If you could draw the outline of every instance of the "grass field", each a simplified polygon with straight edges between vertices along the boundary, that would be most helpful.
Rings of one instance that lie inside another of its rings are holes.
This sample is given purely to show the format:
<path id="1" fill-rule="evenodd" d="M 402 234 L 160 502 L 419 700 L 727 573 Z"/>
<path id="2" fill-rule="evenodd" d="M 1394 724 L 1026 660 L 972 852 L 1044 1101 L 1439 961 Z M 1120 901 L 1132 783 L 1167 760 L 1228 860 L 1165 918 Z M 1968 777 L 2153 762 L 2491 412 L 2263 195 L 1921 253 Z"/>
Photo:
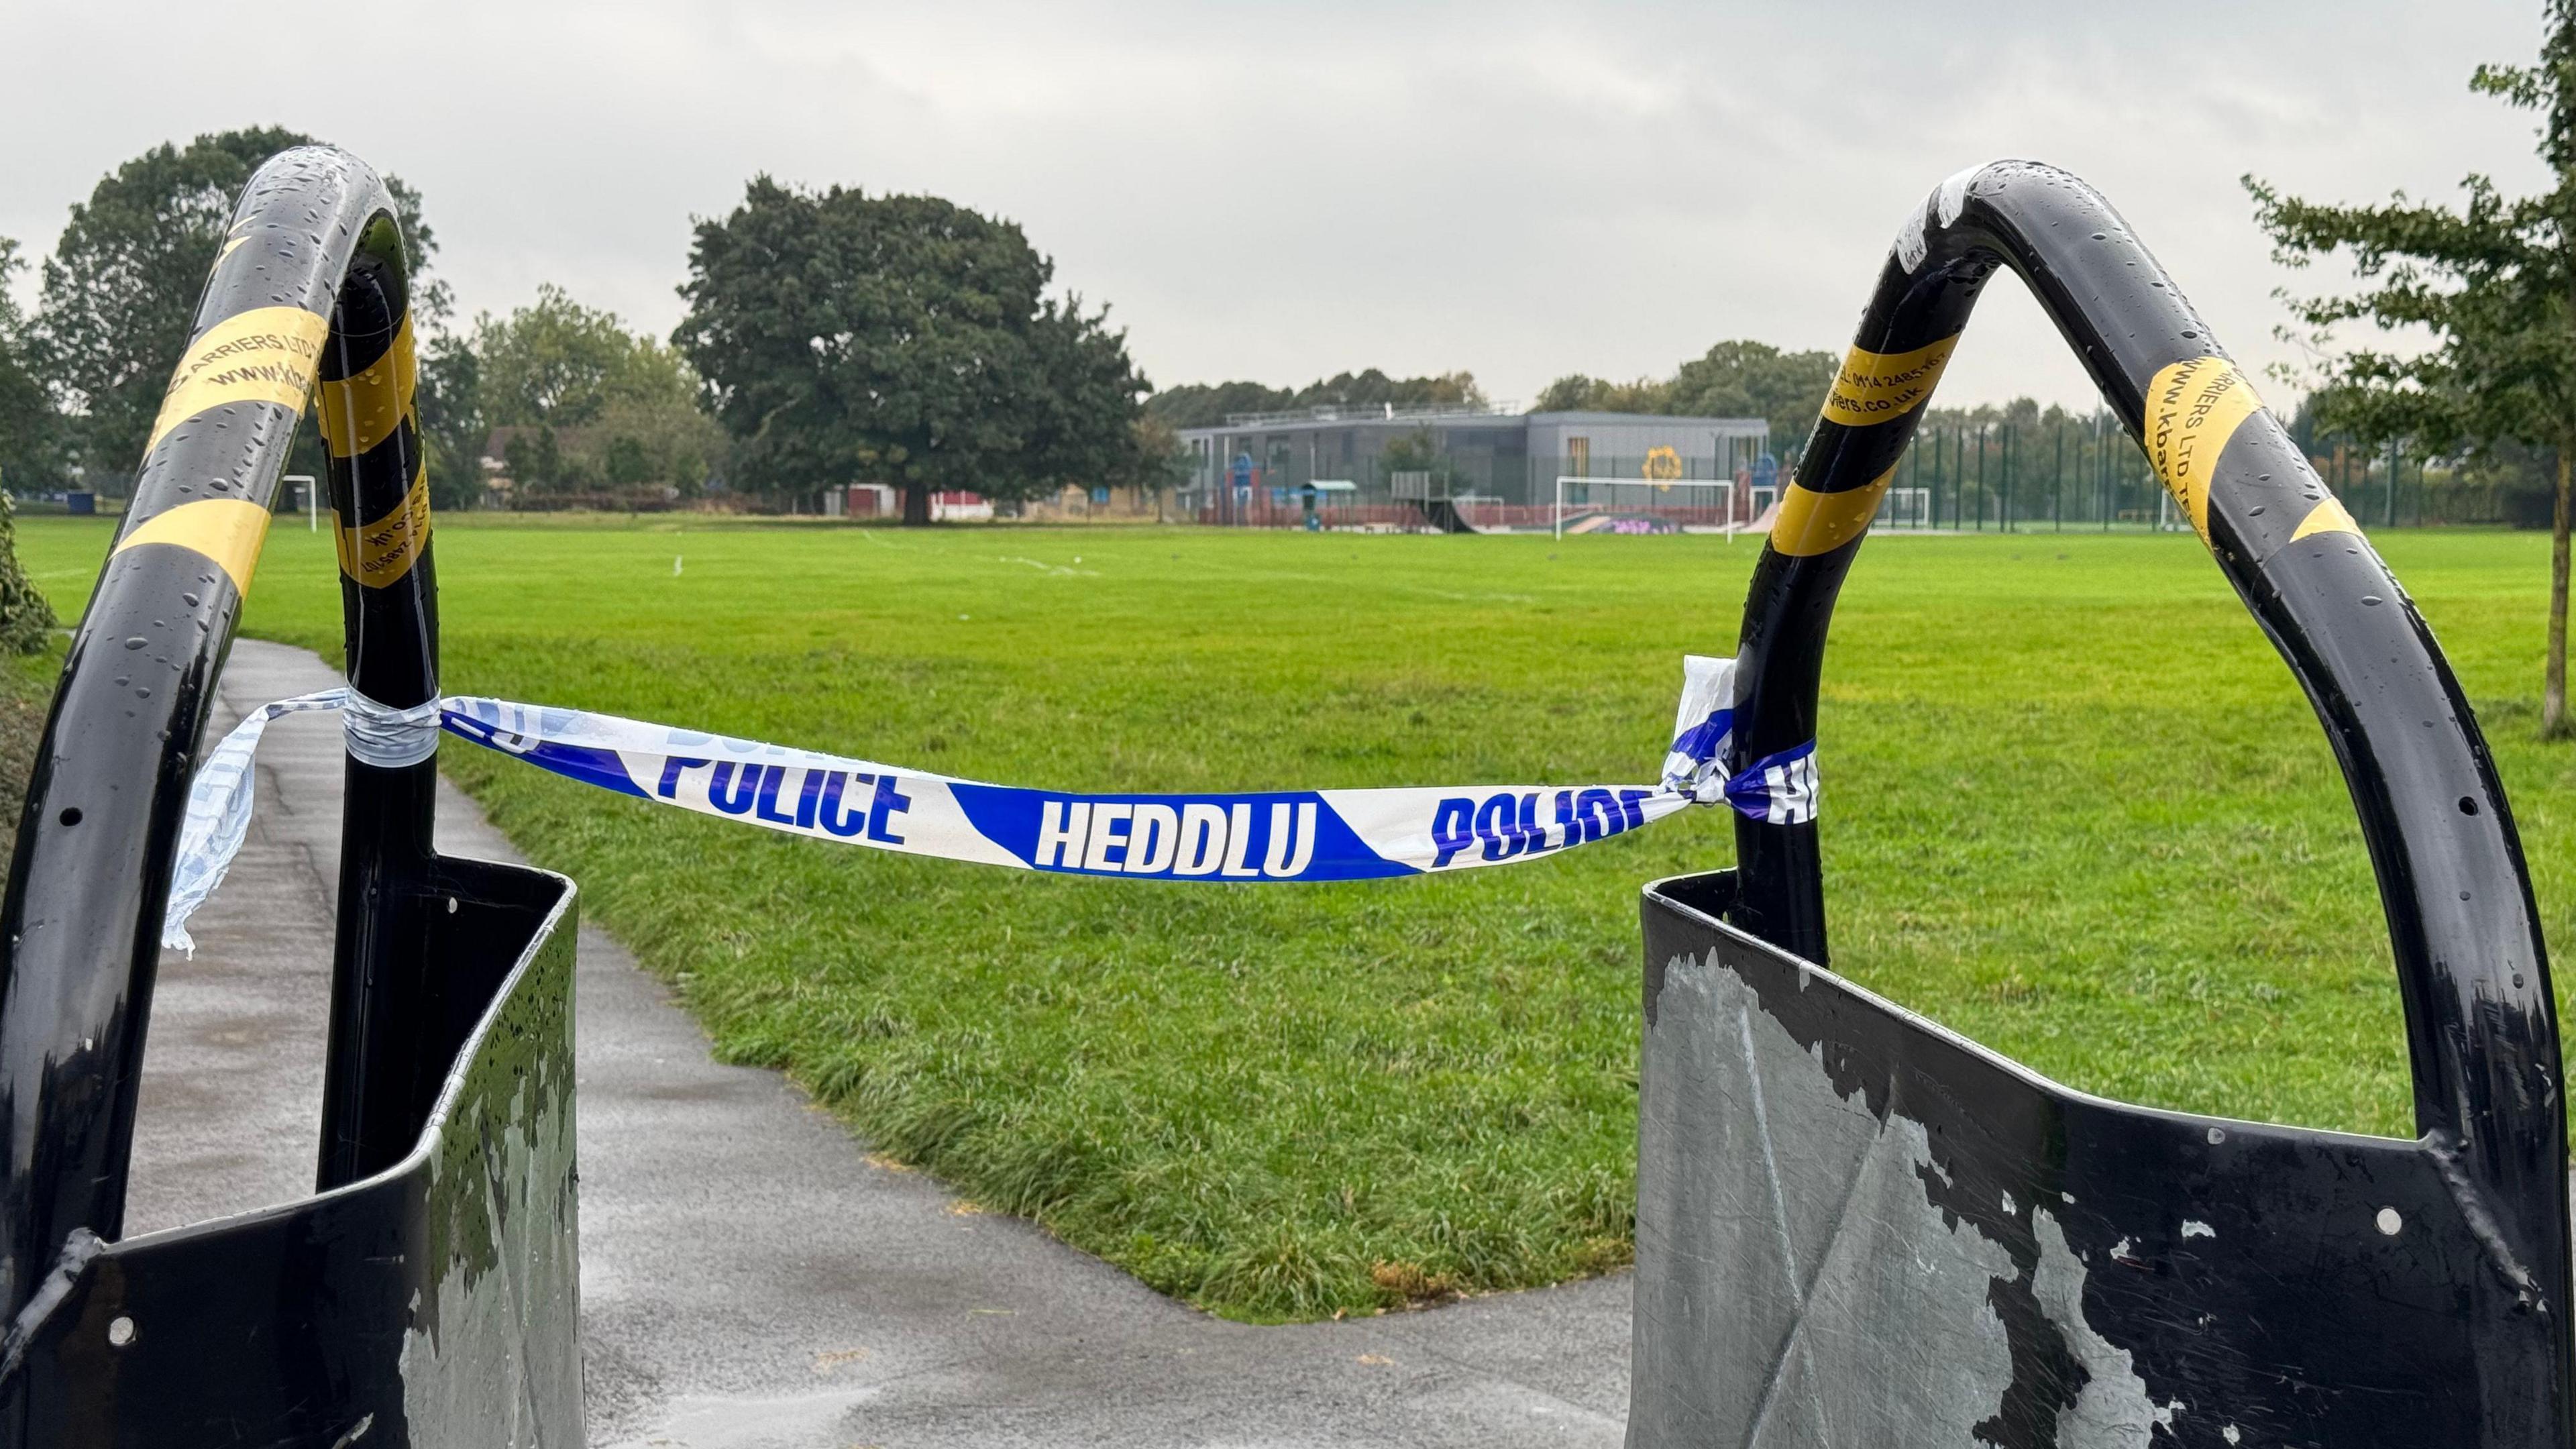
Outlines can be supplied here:
<path id="1" fill-rule="evenodd" d="M 1426 881 L 1312 887 L 1196 887 L 1041 878 L 796 841 L 591 792 L 451 742 L 445 764 L 534 859 L 579 877 L 591 912 L 674 984 L 731 1060 L 783 1067 L 887 1155 L 928 1167 L 991 1210 L 1024 1213 L 1167 1292 L 1244 1319 L 1294 1318 L 1551 1281 L 1622 1264 L 1630 1252 L 1640 882 L 1730 860 L 1728 822 L 1710 811 L 1544 863 Z M 508 527 L 466 517 L 438 535 L 449 688 L 691 725 L 1019 784 L 1166 790 L 1653 777 L 1686 651 L 1728 652 L 1755 546 L 1715 539 L 1352 537 L 1185 531 Z M 1872 541 L 1837 617 L 1819 754 L 1838 968 L 2073 1085 L 2158 1105 L 2407 1135 L 2402 1027 L 2374 890 L 2331 754 L 2286 672 L 2190 537 L 2046 535 Z M 2393 533 L 2381 545 L 2448 648 L 2497 746 L 2554 940 L 2576 939 L 2576 749 L 2534 744 L 2547 539 L 2528 535 Z M 263 562 L 247 630 L 334 651 L 337 601 L 327 539 L 281 520 Z M 99 522 L 27 519 L 21 551 L 67 618 L 78 611 L 109 534 Z"/>

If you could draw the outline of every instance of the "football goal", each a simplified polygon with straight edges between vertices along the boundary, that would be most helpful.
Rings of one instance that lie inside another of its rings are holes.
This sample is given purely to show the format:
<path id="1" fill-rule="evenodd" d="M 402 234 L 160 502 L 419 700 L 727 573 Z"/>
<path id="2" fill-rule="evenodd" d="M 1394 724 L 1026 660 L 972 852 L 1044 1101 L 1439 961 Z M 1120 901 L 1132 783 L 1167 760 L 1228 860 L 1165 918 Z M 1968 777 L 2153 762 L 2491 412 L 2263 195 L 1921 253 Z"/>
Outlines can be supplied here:
<path id="1" fill-rule="evenodd" d="M 1670 480 L 1562 475 L 1555 478 L 1552 523 L 1553 536 L 1561 539 L 1567 532 L 1650 533 L 1724 533 L 1731 539 L 1738 527 L 1751 521 L 1750 515 L 1742 517 L 1732 480 L 1678 479 Z"/>

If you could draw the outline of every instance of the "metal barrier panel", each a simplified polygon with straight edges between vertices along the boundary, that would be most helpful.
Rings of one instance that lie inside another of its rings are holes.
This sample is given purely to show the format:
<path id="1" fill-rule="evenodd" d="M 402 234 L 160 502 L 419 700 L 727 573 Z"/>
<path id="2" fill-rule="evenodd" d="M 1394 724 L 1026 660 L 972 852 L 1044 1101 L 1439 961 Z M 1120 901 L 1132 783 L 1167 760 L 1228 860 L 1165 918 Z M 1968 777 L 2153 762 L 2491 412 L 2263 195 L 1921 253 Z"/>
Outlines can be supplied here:
<path id="1" fill-rule="evenodd" d="M 2149 1110 L 2075 1093 L 1725 923 L 1736 881 L 1726 873 L 1658 882 L 1645 895 L 1646 971 L 1631 1444 L 1803 1449 L 1831 1445 L 2547 1445 L 2555 1371 L 2549 1323 L 2511 1295 L 2469 1291 L 2496 1274 L 2474 1198 L 2454 1192 L 2441 1158 L 2419 1144 Z"/>
<path id="2" fill-rule="evenodd" d="M 568 879 L 520 867 L 445 861 L 460 908 L 435 931 L 432 948 L 470 979 L 457 988 L 488 1003 L 467 1033 L 426 1127 L 404 1157 L 375 1176 L 302 1201 L 93 1248 L 39 1296 L 40 1322 L 9 1369 L 8 1390 L 29 1444 L 76 1446 L 413 1446 L 462 1449 L 579 1444 L 582 1424 L 573 1073 L 574 893 Z"/>
<path id="3" fill-rule="evenodd" d="M 133 501 L 73 642 L 26 797 L 0 938 L 0 1446 L 572 1445 L 581 1439 L 571 1041 L 571 883 L 543 872 L 448 859 L 433 851 L 438 619 L 405 253 L 391 199 L 376 173 L 347 153 L 313 146 L 273 157 L 244 188 L 136 476 Z M 259 558 L 280 473 L 309 401 L 327 446 L 351 698 L 332 991 L 314 1198 L 212 1223 L 120 1242 L 136 1094 L 173 861 L 216 681 Z"/>
<path id="4" fill-rule="evenodd" d="M 2472 711 L 2426 625 L 2345 510 L 2111 205 L 2075 177 L 2033 163 L 2001 162 L 1954 175 L 1900 233 L 1755 567 L 1739 640 L 1730 768 L 1818 742 L 1818 690 L 1833 604 L 1984 284 L 2005 267 L 2027 280 L 2315 708 L 2345 775 L 2382 898 L 2406 1018 L 2419 1138 L 2392 1141 L 2151 1111 L 2070 1092 L 1831 976 L 1819 828 L 1815 819 L 1735 819 L 1739 869 L 1650 890 L 1631 1445 L 2259 1445 L 2554 1446 L 2576 1444 L 2571 1405 L 2569 1182 L 2557 1017 L 2544 944 L 2512 815 Z"/>

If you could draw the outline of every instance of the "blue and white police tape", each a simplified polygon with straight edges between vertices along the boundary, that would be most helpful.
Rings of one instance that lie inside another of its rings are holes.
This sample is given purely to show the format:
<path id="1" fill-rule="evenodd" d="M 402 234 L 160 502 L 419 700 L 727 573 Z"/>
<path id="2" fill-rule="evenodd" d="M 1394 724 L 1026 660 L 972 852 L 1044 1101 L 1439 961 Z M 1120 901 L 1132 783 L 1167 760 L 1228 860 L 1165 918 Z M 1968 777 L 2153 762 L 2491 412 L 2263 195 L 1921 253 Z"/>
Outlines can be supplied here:
<path id="1" fill-rule="evenodd" d="M 618 793 L 787 833 L 905 853 L 1056 873 L 1210 882 L 1342 881 L 1403 876 L 1530 860 L 1632 831 L 1691 805 L 1725 803 L 1752 819 L 1794 824 L 1814 819 L 1817 790 L 1812 743 L 1765 757 L 1730 777 L 1723 762 L 1731 744 L 1733 661 L 1689 655 L 1674 737 L 1658 784 L 1341 789 L 1213 794 L 1082 793 L 1016 788 L 610 716 L 468 696 L 398 711 L 339 688 L 275 703 L 256 711 L 209 753 L 193 781 L 165 920 L 164 945 L 191 948 L 185 922 L 218 885 L 248 830 L 253 789 L 252 756 L 265 725 L 286 713 L 342 710 L 353 757 L 392 766 L 428 758 L 438 729 L 562 775 Z"/>

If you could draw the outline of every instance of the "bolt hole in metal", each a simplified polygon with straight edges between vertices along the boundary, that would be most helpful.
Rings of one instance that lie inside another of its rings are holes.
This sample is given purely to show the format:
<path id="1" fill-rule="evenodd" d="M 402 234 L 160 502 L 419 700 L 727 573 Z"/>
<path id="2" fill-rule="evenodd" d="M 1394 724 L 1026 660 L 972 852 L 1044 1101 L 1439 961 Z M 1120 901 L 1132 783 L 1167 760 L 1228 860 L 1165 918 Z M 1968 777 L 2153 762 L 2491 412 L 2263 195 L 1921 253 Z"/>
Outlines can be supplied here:
<path id="1" fill-rule="evenodd" d="M 2459 799 L 2458 808 L 2464 816 L 2476 816 L 2479 812 L 2476 801 L 2471 797 L 2464 796 Z"/>
<path id="2" fill-rule="evenodd" d="M 2404 1226 L 2401 1214 L 2394 1207 L 2383 1207 L 2377 1212 L 2375 1220 L 2379 1232 L 2387 1236 L 2397 1236 Z"/>
<path id="3" fill-rule="evenodd" d="M 58 819 L 61 825 L 68 827 L 78 825 L 83 817 L 83 812 L 77 807 L 66 807 L 59 814 Z"/>
<path id="4" fill-rule="evenodd" d="M 121 1348 L 129 1345 L 134 1341 L 136 1334 L 135 1324 L 131 1317 L 119 1316 L 111 1320 L 107 1328 L 107 1339 L 112 1346 Z"/>

